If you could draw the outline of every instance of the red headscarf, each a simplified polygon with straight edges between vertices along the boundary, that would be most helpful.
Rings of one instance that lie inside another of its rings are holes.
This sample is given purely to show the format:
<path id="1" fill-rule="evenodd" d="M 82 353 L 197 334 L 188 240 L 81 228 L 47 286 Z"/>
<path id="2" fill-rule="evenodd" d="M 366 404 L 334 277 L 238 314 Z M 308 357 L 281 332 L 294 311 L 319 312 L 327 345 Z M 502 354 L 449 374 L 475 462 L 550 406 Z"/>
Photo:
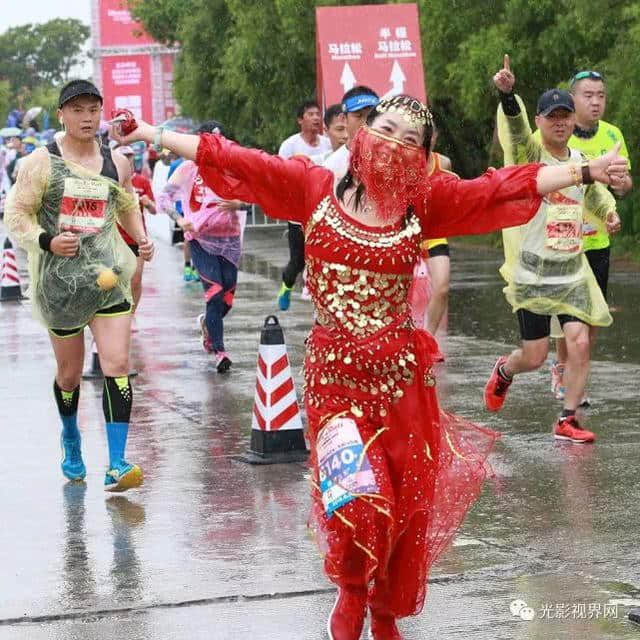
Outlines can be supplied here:
<path id="1" fill-rule="evenodd" d="M 425 198 L 428 187 L 427 155 L 424 147 L 402 141 L 364 126 L 360 129 L 354 138 L 351 157 L 351 171 L 354 177 L 365 186 L 366 198 L 375 203 L 379 217 L 386 221 L 396 220 L 406 214 L 409 205 Z"/>

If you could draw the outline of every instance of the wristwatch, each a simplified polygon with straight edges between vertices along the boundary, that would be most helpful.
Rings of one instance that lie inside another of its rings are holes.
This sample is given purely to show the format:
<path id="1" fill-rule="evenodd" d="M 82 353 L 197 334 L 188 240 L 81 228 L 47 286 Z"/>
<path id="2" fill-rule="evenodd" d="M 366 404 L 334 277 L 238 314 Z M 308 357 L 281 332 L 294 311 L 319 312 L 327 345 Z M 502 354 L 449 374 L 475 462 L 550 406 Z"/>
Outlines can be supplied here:
<path id="1" fill-rule="evenodd" d="M 582 183 L 585 185 L 593 184 L 594 180 L 591 175 L 589 165 L 590 164 L 586 161 L 581 164 L 582 178 Z"/>

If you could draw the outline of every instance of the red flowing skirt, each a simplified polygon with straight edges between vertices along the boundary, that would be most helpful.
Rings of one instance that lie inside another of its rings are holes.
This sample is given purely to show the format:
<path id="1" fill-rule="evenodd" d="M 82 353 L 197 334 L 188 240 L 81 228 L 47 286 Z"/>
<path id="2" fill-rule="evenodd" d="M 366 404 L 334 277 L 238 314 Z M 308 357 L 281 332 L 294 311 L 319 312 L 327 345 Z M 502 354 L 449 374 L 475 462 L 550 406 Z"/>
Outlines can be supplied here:
<path id="1" fill-rule="evenodd" d="M 410 383 L 394 387 L 402 389 L 402 395 L 378 397 L 362 410 L 360 384 L 355 390 L 338 389 L 329 384 L 319 393 L 315 384 L 311 402 L 306 398 L 311 454 L 310 462 L 313 477 L 312 510 L 309 524 L 324 555 L 326 575 L 338 586 L 370 586 L 372 597 L 384 602 L 389 612 L 399 618 L 421 612 L 425 599 L 429 570 L 451 541 L 469 509 L 477 498 L 489 471 L 487 459 L 498 434 L 441 410 L 437 400 L 432 366 L 439 353 L 434 339 L 423 330 L 408 330 L 401 335 L 415 356 L 415 372 Z M 347 415 L 355 421 L 376 480 L 378 493 L 359 495 L 328 517 L 323 504 L 319 478 L 316 441 L 324 425 L 339 414 Z M 336 348 L 336 336 L 321 327 L 315 327 L 309 339 L 312 354 Z M 305 368 L 308 392 L 310 378 L 323 370 L 308 354 Z M 365 366 L 360 373 L 364 380 L 371 375 Z M 387 348 L 397 352 L 397 345 L 389 344 Z"/>

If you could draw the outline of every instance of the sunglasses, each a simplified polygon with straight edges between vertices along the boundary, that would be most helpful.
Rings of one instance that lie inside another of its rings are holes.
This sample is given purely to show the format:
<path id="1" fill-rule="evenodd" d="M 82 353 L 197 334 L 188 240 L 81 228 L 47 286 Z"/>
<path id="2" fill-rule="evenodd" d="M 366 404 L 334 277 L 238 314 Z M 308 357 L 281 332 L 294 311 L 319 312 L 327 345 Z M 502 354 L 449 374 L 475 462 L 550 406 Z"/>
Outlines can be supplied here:
<path id="1" fill-rule="evenodd" d="M 589 70 L 587 71 L 583 71 L 575 74 L 570 83 L 571 88 L 574 84 L 579 81 L 587 78 L 592 79 L 604 81 L 603 75 L 598 72 Z"/>

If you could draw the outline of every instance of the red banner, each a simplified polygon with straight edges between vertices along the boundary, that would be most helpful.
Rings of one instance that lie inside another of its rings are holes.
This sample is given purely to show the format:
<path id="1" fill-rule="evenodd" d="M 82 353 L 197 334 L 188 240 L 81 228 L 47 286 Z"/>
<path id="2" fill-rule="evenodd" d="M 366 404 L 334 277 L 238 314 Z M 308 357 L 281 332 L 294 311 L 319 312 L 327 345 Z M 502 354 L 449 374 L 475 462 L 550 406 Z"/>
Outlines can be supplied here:
<path id="1" fill-rule="evenodd" d="M 176 107 L 173 92 L 173 80 L 174 56 L 171 54 L 164 54 L 162 57 L 162 68 L 164 103 L 164 115 L 165 119 L 173 118 L 176 114 Z"/>
<path id="2" fill-rule="evenodd" d="M 426 101 L 418 12 L 417 4 L 394 4 L 390 5 L 367 5 L 343 7 L 324 7 L 316 9 L 317 86 L 318 96 L 324 106 L 340 102 L 344 93 L 355 85 L 366 85 L 375 90 L 380 96 L 406 93 Z"/>
<path id="3" fill-rule="evenodd" d="M 141 24 L 133 20 L 124 0 L 99 0 L 99 41 L 98 46 L 103 47 L 149 44 L 155 43 L 153 39 L 145 33 Z"/>
<path id="4" fill-rule="evenodd" d="M 102 73 L 104 104 L 104 112 L 107 118 L 111 115 L 112 110 L 122 108 L 130 109 L 137 116 L 149 122 L 153 121 L 151 55 L 139 54 L 141 55 L 127 55 L 106 57 L 102 59 Z"/>

